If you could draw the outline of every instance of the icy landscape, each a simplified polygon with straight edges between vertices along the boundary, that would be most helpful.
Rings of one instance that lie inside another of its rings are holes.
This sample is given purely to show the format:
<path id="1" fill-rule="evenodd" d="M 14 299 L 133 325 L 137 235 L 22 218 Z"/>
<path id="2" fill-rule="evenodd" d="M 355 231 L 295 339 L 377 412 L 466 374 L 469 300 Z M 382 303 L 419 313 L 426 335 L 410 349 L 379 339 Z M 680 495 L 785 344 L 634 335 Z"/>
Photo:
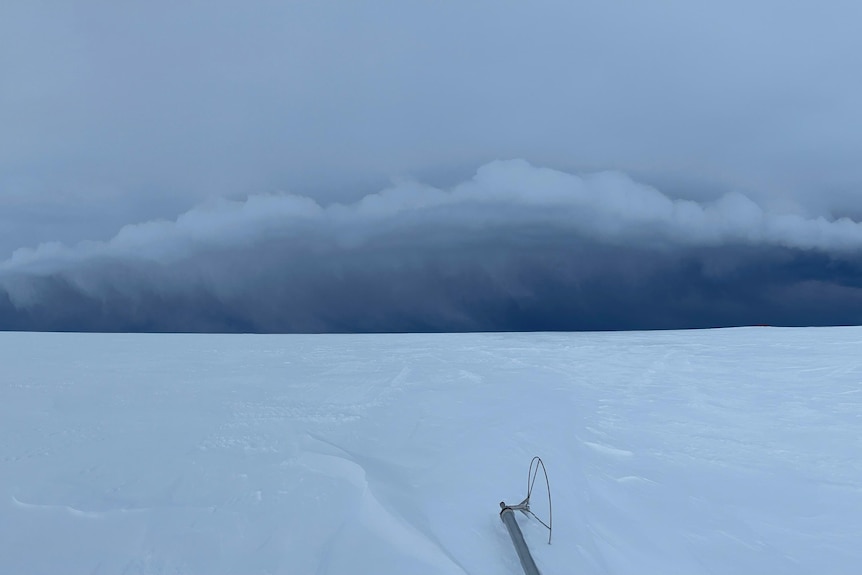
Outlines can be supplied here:
<path id="1" fill-rule="evenodd" d="M 862 2 L 668 2 L 470 1 L 420 2 L 382 0 L 143 2 L 1 0 L 0 5 L 0 575 L 520 575 L 523 570 L 508 530 L 515 516 L 542 575 L 857 575 L 862 573 L 862 94 Z M 537 455 L 548 469 L 533 489 L 532 517 L 499 507 L 525 498 L 531 462 Z M 541 523 L 553 517 L 552 543 Z"/>
<path id="2" fill-rule="evenodd" d="M 518 518 L 543 574 L 859 573 L 862 556 L 862 328 L 738 329 L 662 332 L 417 335 L 136 335 L 1 333 L 0 346 L 0 572 L 39 574 L 177 573 L 194 574 L 520 574 L 521 568 L 499 515 L 499 501 L 518 502 L 524 495 L 529 458 L 539 454 L 547 465 L 553 498 L 554 540 L 550 546 L 538 522 Z M 533 506 L 543 515 L 544 493 L 537 484 Z"/>

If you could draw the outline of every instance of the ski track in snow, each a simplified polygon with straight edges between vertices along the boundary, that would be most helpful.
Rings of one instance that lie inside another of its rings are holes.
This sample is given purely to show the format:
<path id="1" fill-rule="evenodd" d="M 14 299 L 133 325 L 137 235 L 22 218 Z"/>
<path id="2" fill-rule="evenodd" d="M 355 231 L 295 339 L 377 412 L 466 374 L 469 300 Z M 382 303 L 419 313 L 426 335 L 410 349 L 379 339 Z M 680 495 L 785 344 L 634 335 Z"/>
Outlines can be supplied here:
<path id="1" fill-rule="evenodd" d="M 517 502 L 524 498 L 529 458 L 539 454 L 548 466 L 554 505 L 554 544 L 537 522 L 518 517 L 542 573 L 618 574 L 671 573 L 857 573 L 862 553 L 862 328 L 746 329 L 626 333 L 287 336 L 44 334 L 0 333 L 0 573 L 254 574 L 273 573 L 332 575 L 352 573 L 519 574 L 521 568 L 498 514 L 498 501 Z M 532 507 L 540 516 L 546 513 L 545 485 L 537 483 Z"/>

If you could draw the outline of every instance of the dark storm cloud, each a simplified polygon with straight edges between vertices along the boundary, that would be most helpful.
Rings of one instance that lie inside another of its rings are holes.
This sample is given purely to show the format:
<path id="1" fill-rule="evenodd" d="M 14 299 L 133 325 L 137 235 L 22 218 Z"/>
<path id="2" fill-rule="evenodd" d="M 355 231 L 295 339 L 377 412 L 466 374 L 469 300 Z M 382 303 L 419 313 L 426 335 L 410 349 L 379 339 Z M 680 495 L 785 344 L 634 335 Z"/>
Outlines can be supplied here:
<path id="1" fill-rule="evenodd" d="M 862 76 L 859 72 L 861 3 L 725 2 L 604 2 L 471 0 L 466 2 L 348 1 L 39 2 L 7 0 L 0 4 L 0 328 L 9 329 L 298 331 L 649 328 L 761 323 L 858 323 L 862 200 Z M 526 162 L 493 162 L 499 158 L 525 158 Z"/>
<path id="2" fill-rule="evenodd" d="M 218 201 L 205 204 L 172 221 L 154 221 L 125 228 L 109 242 L 86 242 L 70 248 L 56 243 L 19 251 L 0 266 L 0 328 L 15 329 L 126 331 L 410 331 L 634 329 L 760 324 L 796 325 L 861 323 L 862 315 L 862 225 L 847 219 L 834 221 L 768 212 L 741 194 L 730 194 L 706 203 L 673 199 L 614 171 L 579 176 L 512 161 L 487 164 L 473 178 L 446 190 L 407 181 L 353 203 L 323 207 L 309 198 L 288 195 L 254 196 L 245 201 Z"/>

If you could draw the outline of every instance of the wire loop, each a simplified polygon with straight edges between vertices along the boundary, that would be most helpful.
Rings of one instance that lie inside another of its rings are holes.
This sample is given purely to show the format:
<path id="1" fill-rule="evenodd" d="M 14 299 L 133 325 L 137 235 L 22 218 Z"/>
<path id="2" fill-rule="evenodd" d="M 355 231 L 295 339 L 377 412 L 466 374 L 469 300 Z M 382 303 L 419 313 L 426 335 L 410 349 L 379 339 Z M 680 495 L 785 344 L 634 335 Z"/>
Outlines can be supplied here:
<path id="1" fill-rule="evenodd" d="M 528 473 L 528 485 L 527 496 L 524 502 L 525 504 L 523 511 L 531 515 L 544 526 L 549 530 L 549 538 L 548 543 L 551 544 L 552 532 L 552 506 L 549 482 L 548 475 L 544 463 L 540 457 L 534 456 L 531 461 Z M 549 520 L 547 524 L 530 509 L 530 500 L 540 465 L 546 481 L 546 487 L 548 496 L 549 512 Z"/>
<path id="2" fill-rule="evenodd" d="M 552 534 L 552 505 L 548 475 L 544 463 L 540 457 L 534 456 L 530 463 L 528 472 L 527 493 L 526 498 L 520 503 L 516 505 L 507 505 L 502 501 L 500 505 L 502 510 L 520 510 L 526 515 L 530 515 L 536 519 L 539 523 L 549 530 L 549 535 L 548 544 L 551 544 Z M 542 470 L 545 478 L 548 497 L 549 519 L 547 523 L 535 514 L 530 507 L 530 501 L 533 489 L 538 473 L 540 466 Z"/>

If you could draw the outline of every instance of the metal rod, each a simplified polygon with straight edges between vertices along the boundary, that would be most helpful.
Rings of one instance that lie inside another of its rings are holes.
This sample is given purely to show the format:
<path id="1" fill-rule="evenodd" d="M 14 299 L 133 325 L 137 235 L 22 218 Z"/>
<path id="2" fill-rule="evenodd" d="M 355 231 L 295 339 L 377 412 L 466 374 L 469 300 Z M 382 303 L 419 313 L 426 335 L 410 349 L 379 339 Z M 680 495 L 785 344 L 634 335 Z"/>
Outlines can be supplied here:
<path id="1" fill-rule="evenodd" d="M 501 509 L 500 516 L 509 533 L 518 555 L 523 569 L 526 575 L 541 575 L 531 555 L 515 516 L 514 509 L 502 502 L 500 503 Z"/>

